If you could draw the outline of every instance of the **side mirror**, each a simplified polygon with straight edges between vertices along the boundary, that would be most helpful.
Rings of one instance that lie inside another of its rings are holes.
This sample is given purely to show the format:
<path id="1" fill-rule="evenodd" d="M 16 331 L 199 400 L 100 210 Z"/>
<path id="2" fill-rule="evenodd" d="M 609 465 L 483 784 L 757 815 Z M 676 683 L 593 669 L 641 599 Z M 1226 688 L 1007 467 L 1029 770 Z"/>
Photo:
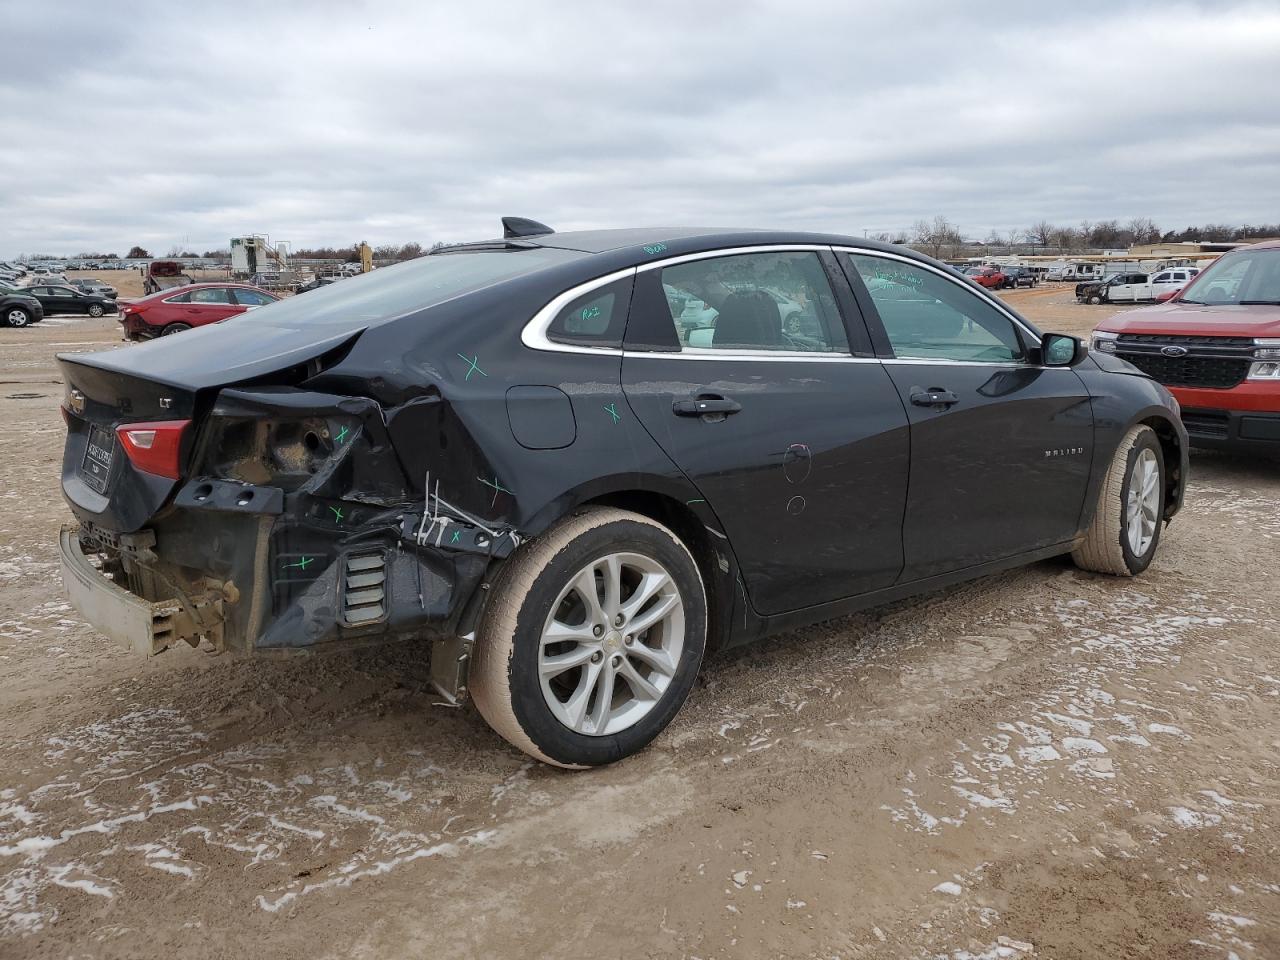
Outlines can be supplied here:
<path id="1" fill-rule="evenodd" d="M 1079 364 L 1087 355 L 1088 349 L 1083 340 L 1066 334 L 1048 333 L 1043 336 L 1040 348 L 1040 362 L 1045 367 L 1069 367 Z"/>

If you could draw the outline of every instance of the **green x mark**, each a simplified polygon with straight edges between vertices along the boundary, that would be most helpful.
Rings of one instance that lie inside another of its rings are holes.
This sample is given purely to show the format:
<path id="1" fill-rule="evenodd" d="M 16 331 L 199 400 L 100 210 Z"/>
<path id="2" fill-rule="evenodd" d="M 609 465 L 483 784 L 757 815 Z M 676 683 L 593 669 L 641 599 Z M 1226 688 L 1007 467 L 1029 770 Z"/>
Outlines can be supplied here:
<path id="1" fill-rule="evenodd" d="M 312 563 L 315 558 L 308 556 L 303 556 L 300 561 L 286 565 L 284 569 L 297 568 L 305 571 L 308 565 Z"/>
<path id="2" fill-rule="evenodd" d="M 491 502 L 491 506 L 495 505 L 498 495 L 501 493 L 513 494 L 513 492 L 506 488 L 498 481 L 496 477 L 492 481 L 486 480 L 482 477 L 476 478 L 483 484 L 490 487 L 495 491 Z"/>
<path id="3" fill-rule="evenodd" d="M 458 352 L 457 356 L 465 361 L 469 364 L 469 368 L 466 373 L 464 380 L 469 381 L 472 374 L 477 372 L 483 376 L 487 377 L 489 375 L 478 366 L 478 355 L 471 357 L 470 358 Z"/>
<path id="4" fill-rule="evenodd" d="M 335 515 L 335 522 L 340 522 L 344 519 L 344 515 L 342 509 L 337 507 L 330 506 L 329 508 Z"/>
<path id="5" fill-rule="evenodd" d="M 455 530 L 452 534 L 450 543 L 452 544 L 460 542 L 461 530 Z"/>
<path id="6" fill-rule="evenodd" d="M 617 424 L 620 420 L 620 415 L 616 409 L 615 403 L 611 403 L 603 407 L 611 417 L 614 424 Z"/>
<path id="7" fill-rule="evenodd" d="M 348 427 L 344 425 L 335 437 L 335 442 L 339 443 L 343 442 L 349 431 Z"/>

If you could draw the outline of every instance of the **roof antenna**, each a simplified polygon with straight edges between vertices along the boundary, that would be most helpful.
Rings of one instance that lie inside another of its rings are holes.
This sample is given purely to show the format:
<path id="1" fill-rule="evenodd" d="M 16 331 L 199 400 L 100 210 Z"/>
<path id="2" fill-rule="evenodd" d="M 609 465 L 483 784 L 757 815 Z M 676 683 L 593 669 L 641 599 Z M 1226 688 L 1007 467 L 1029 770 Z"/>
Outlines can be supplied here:
<path id="1" fill-rule="evenodd" d="M 554 229 L 535 220 L 519 217 L 502 217 L 503 232 L 504 239 L 520 237 L 536 236 L 555 233 Z"/>

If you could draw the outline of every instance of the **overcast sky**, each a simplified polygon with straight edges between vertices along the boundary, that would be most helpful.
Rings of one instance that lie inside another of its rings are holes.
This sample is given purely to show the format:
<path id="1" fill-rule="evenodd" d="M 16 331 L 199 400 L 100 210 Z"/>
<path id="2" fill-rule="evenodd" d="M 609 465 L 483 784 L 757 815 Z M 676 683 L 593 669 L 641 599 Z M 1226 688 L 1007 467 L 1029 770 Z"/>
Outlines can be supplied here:
<path id="1" fill-rule="evenodd" d="M 917 219 L 943 213 L 971 237 L 1034 222 L 1150 216 L 1165 230 L 1203 222 L 1280 221 L 1280 0 L 1266 3 L 1092 3 L 1016 4 L 803 2 L 489 3 L 296 3 L 219 5 L 0 2 L 5 66 L 0 84 L 0 254 L 151 250 L 224 248 L 231 236 L 261 232 L 300 246 L 477 239 L 495 236 L 501 214 L 527 215 L 559 227 L 680 224 L 796 227 L 857 234 L 906 228 Z"/>

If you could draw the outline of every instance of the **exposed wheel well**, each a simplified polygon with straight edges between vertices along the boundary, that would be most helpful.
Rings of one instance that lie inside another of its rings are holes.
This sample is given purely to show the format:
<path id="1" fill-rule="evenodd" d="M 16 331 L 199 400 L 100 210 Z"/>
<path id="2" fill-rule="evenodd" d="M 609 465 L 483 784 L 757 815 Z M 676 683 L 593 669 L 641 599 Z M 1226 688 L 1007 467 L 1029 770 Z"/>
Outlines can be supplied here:
<path id="1" fill-rule="evenodd" d="M 1166 418 L 1155 416 L 1140 421 L 1155 431 L 1160 443 L 1165 464 L 1166 490 L 1165 502 L 1166 520 L 1180 506 L 1185 488 L 1185 479 L 1181 472 L 1181 448 L 1178 435 L 1172 423 Z"/>
<path id="2" fill-rule="evenodd" d="M 708 604 L 708 621 L 707 644 L 708 650 L 720 648 L 727 638 L 733 602 L 732 585 L 728 584 L 717 543 L 691 509 L 671 497 L 647 491 L 626 491 L 603 495 L 588 501 L 582 505 L 604 505 L 626 510 L 648 517 L 671 529 L 685 544 L 697 563 L 704 582 Z"/>

